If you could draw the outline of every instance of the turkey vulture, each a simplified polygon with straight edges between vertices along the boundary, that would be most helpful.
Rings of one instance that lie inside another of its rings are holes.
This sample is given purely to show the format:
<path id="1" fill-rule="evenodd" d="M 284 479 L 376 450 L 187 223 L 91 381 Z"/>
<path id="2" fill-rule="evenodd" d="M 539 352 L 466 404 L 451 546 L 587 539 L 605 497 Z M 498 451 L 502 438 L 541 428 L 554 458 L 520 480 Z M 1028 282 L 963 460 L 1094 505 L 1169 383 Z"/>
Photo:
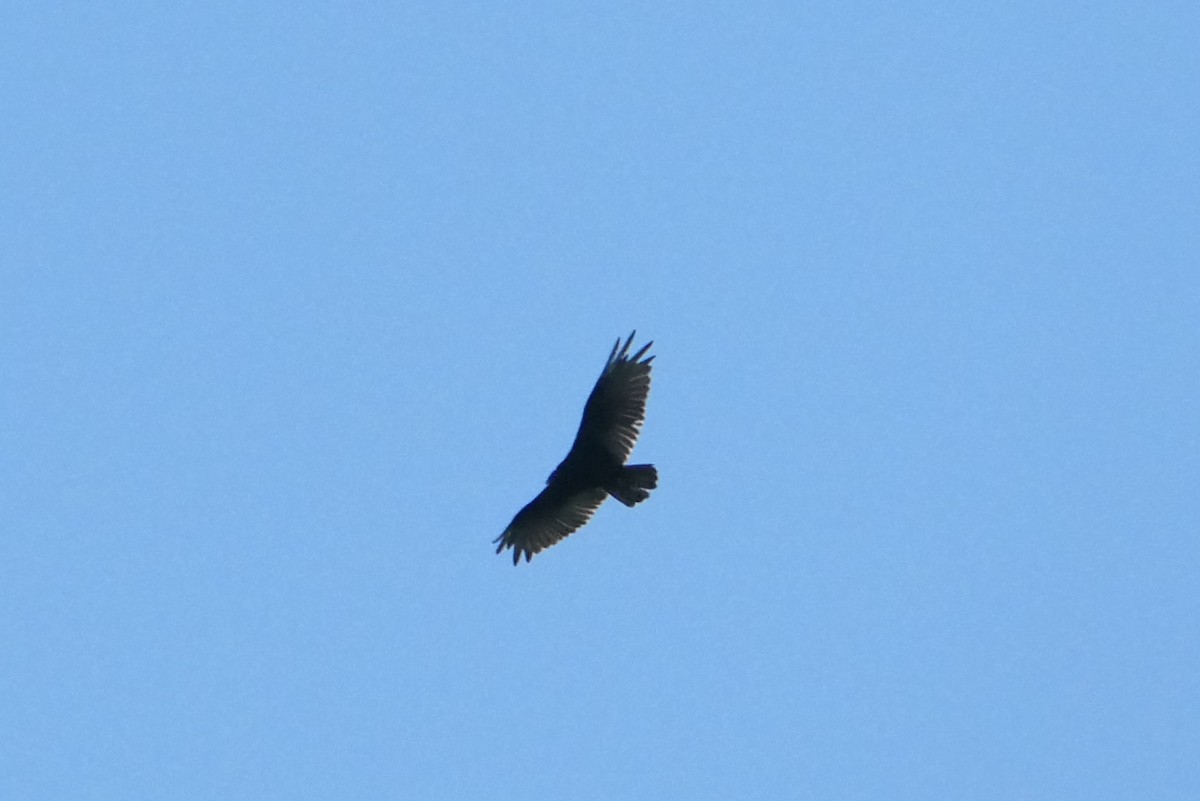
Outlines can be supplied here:
<path id="1" fill-rule="evenodd" d="M 518 564 L 523 553 L 527 563 L 533 555 L 555 544 L 583 526 L 609 494 L 630 508 L 650 495 L 649 491 L 657 486 L 657 470 L 650 464 L 625 465 L 637 439 L 645 414 L 653 356 L 644 356 L 653 343 L 648 343 L 630 356 L 629 349 L 634 336 L 634 331 L 624 343 L 618 338 L 587 401 L 576 438 L 568 454 L 549 477 L 542 492 L 521 510 L 497 539 L 497 555 L 507 548 L 513 548 L 513 565 Z"/>

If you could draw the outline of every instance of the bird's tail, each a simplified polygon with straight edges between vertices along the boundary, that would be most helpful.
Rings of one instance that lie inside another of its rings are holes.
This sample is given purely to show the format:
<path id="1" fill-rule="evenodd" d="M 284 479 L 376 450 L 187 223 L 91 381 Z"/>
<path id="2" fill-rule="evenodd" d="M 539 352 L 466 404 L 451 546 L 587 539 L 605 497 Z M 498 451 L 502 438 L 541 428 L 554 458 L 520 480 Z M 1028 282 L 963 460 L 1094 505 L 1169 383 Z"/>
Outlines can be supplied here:
<path id="1" fill-rule="evenodd" d="M 616 479 L 604 488 L 608 493 L 626 506 L 631 507 L 649 497 L 650 491 L 657 487 L 657 472 L 655 466 L 648 464 L 624 466 Z"/>

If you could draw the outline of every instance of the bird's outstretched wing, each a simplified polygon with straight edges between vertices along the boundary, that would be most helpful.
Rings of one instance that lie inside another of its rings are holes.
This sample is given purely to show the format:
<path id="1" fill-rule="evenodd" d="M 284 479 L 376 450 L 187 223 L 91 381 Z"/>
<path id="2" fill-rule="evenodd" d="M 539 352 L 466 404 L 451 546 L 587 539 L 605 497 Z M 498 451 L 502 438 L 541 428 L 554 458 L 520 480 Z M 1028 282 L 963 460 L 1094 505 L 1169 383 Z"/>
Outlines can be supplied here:
<path id="1" fill-rule="evenodd" d="M 496 540 L 498 553 L 508 547 L 513 547 L 513 563 L 517 565 L 523 553 L 527 562 L 538 552 L 553 545 L 577 530 L 586 524 L 607 495 L 601 487 L 569 493 L 560 486 L 551 483 L 532 501 L 519 511 L 510 524 Z"/>
<path id="2" fill-rule="evenodd" d="M 649 342 L 630 356 L 629 351 L 636 330 L 622 343 L 618 338 L 602 372 L 589 396 L 572 450 L 599 446 L 605 448 L 622 462 L 627 460 L 632 451 L 644 419 L 650 384 L 651 363 L 655 356 L 644 356 L 654 342 Z"/>

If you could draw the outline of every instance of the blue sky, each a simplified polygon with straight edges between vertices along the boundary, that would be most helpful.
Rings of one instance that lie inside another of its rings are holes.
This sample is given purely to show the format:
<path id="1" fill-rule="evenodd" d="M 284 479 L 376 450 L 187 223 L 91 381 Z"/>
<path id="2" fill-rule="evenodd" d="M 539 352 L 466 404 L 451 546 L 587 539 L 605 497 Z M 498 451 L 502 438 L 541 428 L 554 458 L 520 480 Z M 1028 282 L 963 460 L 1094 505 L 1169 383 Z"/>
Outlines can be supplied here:
<path id="1" fill-rule="evenodd" d="M 750 798 L 1193 799 L 1200 790 L 1200 270 L 1200 14 L 1193 3 L 825 4 L 246 4 L 8 4 L 0 15 L 0 452 L 0 796 L 17 799 Z M 490 544 L 563 456 L 612 340 L 634 328 L 657 343 L 648 419 L 634 458 L 659 466 L 660 488 L 635 511 L 609 502 L 586 529 L 517 569 Z"/>

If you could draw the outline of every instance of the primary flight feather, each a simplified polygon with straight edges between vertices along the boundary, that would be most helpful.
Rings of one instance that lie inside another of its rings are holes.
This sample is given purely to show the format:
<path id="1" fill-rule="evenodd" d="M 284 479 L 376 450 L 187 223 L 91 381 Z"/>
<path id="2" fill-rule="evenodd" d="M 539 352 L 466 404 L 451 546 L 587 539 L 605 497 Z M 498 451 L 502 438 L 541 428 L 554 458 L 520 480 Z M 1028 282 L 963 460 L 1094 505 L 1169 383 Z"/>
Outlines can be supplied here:
<path id="1" fill-rule="evenodd" d="M 634 331 L 622 344 L 619 337 L 587 401 L 577 435 L 567 455 L 547 479 L 547 485 L 537 497 L 518 512 L 509 525 L 497 539 L 497 553 L 512 547 L 514 565 L 555 544 L 585 525 L 609 494 L 630 508 L 647 497 L 657 485 L 657 470 L 650 464 L 626 465 L 643 423 L 649 390 L 652 356 L 645 355 L 653 343 L 648 343 L 630 355 Z"/>

